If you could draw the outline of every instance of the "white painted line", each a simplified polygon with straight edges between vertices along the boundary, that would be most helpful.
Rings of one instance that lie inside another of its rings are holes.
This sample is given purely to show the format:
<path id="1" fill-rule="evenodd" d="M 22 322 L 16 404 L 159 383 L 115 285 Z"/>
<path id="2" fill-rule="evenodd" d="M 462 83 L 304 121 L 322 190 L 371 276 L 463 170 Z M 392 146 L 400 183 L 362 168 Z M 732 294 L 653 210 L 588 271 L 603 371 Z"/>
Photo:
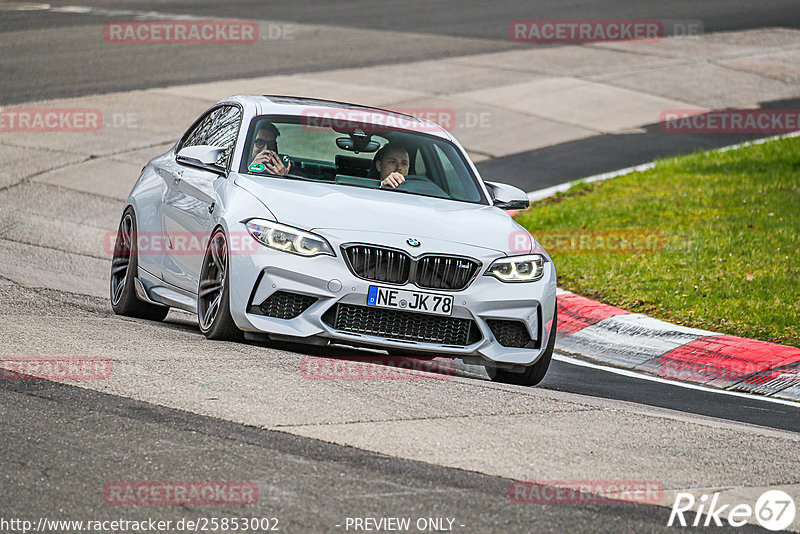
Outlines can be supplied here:
<path id="1" fill-rule="evenodd" d="M 574 186 L 580 183 L 589 183 L 602 181 L 636 172 L 641 172 L 652 168 L 656 165 L 652 162 L 595 175 L 585 178 L 554 186 L 549 187 L 527 193 L 530 202 L 538 201 L 555 195 L 560 192 L 565 192 Z M 796 131 L 787 134 L 783 134 L 765 138 L 753 140 L 717 148 L 709 150 L 709 152 L 724 152 L 748 146 L 758 145 L 777 140 L 787 138 L 791 138 L 800 136 L 800 131 Z"/>
<path id="2" fill-rule="evenodd" d="M 683 388 L 703 391 L 709 393 L 721 394 L 784 405 L 793 407 L 800 408 L 800 403 L 793 401 L 778 398 L 762 396 L 739 392 L 713 388 L 689 383 L 670 380 L 633 371 L 591 363 L 583 360 L 560 354 L 554 354 L 553 359 L 569 364 L 609 372 L 623 376 L 645 380 Z"/>
<path id="3" fill-rule="evenodd" d="M 606 180 L 631 173 L 644 171 L 654 167 L 654 163 L 643 164 L 600 174 L 543 189 L 527 193 L 528 197 L 531 202 L 537 201 L 554 195 L 559 192 L 563 192 L 580 183 L 589 183 Z"/>
<path id="4" fill-rule="evenodd" d="M 43 3 L 23 2 L 12 2 L 0 4 L 0 11 L 18 11 L 41 10 L 47 10 L 51 8 L 50 4 Z"/>
<path id="5" fill-rule="evenodd" d="M 791 138 L 800 136 L 800 131 L 795 131 L 790 133 L 778 135 L 766 138 L 758 139 L 744 142 L 711 150 L 717 152 L 724 152 L 748 146 L 758 145 L 777 140 L 785 138 Z"/>

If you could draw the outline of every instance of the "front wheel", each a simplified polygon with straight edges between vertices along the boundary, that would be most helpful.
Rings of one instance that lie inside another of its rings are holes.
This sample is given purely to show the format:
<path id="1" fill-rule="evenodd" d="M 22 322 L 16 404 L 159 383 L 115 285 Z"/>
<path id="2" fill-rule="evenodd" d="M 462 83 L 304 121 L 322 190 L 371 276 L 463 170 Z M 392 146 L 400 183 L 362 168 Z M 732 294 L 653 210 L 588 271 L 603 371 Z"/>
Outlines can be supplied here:
<path id="1" fill-rule="evenodd" d="M 497 369 L 495 374 L 492 380 L 498 382 L 526 386 L 534 386 L 540 383 L 545 377 L 551 361 L 555 343 L 556 336 L 557 316 L 557 307 L 554 312 L 553 321 L 553 327 L 544 353 L 538 361 L 533 365 L 524 367 L 524 372 L 520 373 L 505 370 Z"/>
<path id="2" fill-rule="evenodd" d="M 199 280 L 197 306 L 199 326 L 201 331 L 208 339 L 219 340 L 243 341 L 244 337 L 242 332 L 235 324 L 230 313 L 230 300 L 229 259 L 227 241 L 223 229 L 217 229 L 212 235 L 204 257 Z"/>

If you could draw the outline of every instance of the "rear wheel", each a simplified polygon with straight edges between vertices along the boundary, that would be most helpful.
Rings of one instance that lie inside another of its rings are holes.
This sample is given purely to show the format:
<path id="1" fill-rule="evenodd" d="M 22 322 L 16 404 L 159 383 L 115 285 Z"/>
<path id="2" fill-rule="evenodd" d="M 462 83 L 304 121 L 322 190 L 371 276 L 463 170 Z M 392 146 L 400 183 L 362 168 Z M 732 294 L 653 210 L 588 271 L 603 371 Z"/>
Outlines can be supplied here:
<path id="1" fill-rule="evenodd" d="M 113 254 L 110 281 L 110 298 L 113 311 L 117 314 L 159 321 L 163 320 L 169 312 L 169 307 L 155 305 L 141 300 L 137 297 L 135 287 L 135 279 L 138 275 L 138 252 L 136 248 L 136 218 L 133 208 L 129 207 L 124 211 L 118 230 Z"/>
<path id="2" fill-rule="evenodd" d="M 235 324 L 230 313 L 229 282 L 229 260 L 226 236 L 222 229 L 217 229 L 212 235 L 203 262 L 200 275 L 197 304 L 198 318 L 201 332 L 209 339 L 219 340 L 244 341 L 244 334 Z"/>
<path id="3" fill-rule="evenodd" d="M 544 378 L 551 362 L 556 336 L 557 314 L 557 307 L 553 317 L 553 327 L 544 353 L 536 363 L 530 366 L 525 366 L 523 373 L 516 373 L 512 371 L 497 369 L 492 381 L 525 386 L 534 386 L 540 383 Z"/>

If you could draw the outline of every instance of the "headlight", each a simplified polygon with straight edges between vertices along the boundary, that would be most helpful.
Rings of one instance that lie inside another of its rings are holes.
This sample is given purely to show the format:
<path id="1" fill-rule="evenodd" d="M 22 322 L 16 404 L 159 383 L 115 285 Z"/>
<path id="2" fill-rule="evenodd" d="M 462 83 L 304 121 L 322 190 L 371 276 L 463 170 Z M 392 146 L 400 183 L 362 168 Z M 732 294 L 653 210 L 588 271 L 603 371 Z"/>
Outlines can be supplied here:
<path id="1" fill-rule="evenodd" d="M 538 254 L 526 255 L 503 258 L 494 261 L 485 274 L 493 276 L 504 282 L 530 282 L 538 280 L 542 278 L 544 270 L 544 264 L 545 260 L 543 256 Z"/>
<path id="2" fill-rule="evenodd" d="M 320 255 L 335 255 L 329 243 L 322 236 L 278 223 L 260 219 L 252 219 L 246 222 L 247 229 L 251 236 L 264 245 L 271 248 L 309 257 Z"/>

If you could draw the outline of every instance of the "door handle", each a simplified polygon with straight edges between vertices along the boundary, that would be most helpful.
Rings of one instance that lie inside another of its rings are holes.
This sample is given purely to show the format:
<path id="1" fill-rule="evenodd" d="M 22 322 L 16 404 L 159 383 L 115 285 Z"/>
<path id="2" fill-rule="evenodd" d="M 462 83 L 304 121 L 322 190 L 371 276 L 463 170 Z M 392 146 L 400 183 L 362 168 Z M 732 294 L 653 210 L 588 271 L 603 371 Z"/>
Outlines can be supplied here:
<path id="1" fill-rule="evenodd" d="M 174 171 L 172 174 L 173 179 L 175 184 L 179 184 L 182 179 L 182 171 Z"/>

